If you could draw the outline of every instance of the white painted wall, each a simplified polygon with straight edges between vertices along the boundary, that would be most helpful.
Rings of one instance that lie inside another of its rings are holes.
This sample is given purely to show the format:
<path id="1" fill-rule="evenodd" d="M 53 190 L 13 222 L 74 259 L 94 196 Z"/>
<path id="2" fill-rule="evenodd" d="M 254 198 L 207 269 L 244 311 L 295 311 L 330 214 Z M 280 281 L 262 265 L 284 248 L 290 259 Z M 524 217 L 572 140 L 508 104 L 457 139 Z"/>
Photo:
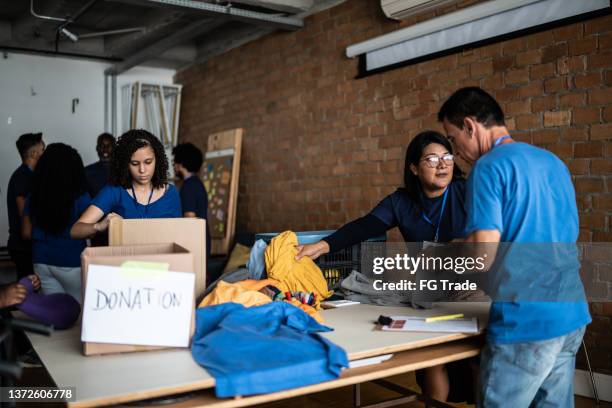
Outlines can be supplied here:
<path id="1" fill-rule="evenodd" d="M 97 135 L 104 131 L 104 70 L 110 65 L 106 63 L 71 59 L 8 53 L 5 58 L 0 54 L 0 247 L 5 246 L 8 238 L 8 222 L 6 206 L 6 193 L 9 177 L 21 163 L 15 144 L 16 139 L 23 133 L 43 131 L 45 143 L 62 142 L 72 145 L 79 151 L 86 165 L 96 161 L 95 143 Z M 159 83 L 173 83 L 174 70 L 140 67 L 136 67 L 116 78 L 119 90 L 123 84 L 138 80 Z M 72 114 L 72 98 L 79 98 L 79 103 L 74 114 Z M 118 120 L 120 125 L 120 101 L 118 101 Z M 118 100 L 121 92 L 117 92 Z"/>

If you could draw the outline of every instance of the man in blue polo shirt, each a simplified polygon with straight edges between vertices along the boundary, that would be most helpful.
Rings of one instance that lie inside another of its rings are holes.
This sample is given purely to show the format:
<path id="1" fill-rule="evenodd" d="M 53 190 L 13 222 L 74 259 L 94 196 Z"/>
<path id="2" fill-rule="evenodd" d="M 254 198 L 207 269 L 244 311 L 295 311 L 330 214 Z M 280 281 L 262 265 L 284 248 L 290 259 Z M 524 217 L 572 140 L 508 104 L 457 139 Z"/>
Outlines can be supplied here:
<path id="1" fill-rule="evenodd" d="M 92 199 L 108 184 L 110 176 L 110 162 L 112 154 L 116 144 L 115 137 L 109 133 L 102 133 L 97 137 L 96 150 L 100 160 L 85 167 L 85 171 L 87 179 L 89 194 Z M 90 240 L 92 246 L 108 246 L 108 230 L 95 234 Z"/>
<path id="2" fill-rule="evenodd" d="M 88 184 L 89 194 L 93 199 L 103 187 L 108 184 L 110 173 L 110 159 L 115 146 L 115 139 L 113 135 L 109 133 L 102 133 L 97 137 L 96 150 L 100 160 L 89 165 L 85 169 Z"/>
<path id="3" fill-rule="evenodd" d="M 471 87 L 458 90 L 444 103 L 438 114 L 449 139 L 456 145 L 457 154 L 474 165 L 468 179 L 466 202 L 468 242 L 500 243 L 496 261 L 499 276 L 495 280 L 496 286 L 491 307 L 486 344 L 481 355 L 479 406 L 489 407 L 510 406 L 574 406 L 573 379 L 576 354 L 584 334 L 585 326 L 591 321 L 579 276 L 579 267 L 574 249 L 579 230 L 575 193 L 570 174 L 563 162 L 550 152 L 512 139 L 505 124 L 503 111 L 495 99 L 480 88 Z M 563 283 L 554 285 L 554 290 L 545 287 L 550 281 Z M 547 258 L 553 267 L 544 267 L 548 253 L 556 255 Z M 500 256 L 502 248 L 506 249 L 506 258 Z M 536 257 L 525 255 L 531 251 Z M 514 251 L 510 258 L 507 251 Z"/>
<path id="4" fill-rule="evenodd" d="M 9 231 L 8 248 L 11 259 L 16 265 L 18 280 L 23 277 L 33 274 L 32 253 L 32 246 L 31 241 L 23 239 L 21 235 L 22 220 L 24 211 L 26 198 L 29 194 L 33 175 L 33 171 L 40 157 L 44 153 L 45 145 L 42 139 L 42 133 L 28 133 L 20 136 L 16 143 L 16 146 L 21 157 L 22 163 L 14 172 L 11 176 L 8 184 L 7 193 L 7 206 L 9 222 Z"/>
<path id="5" fill-rule="evenodd" d="M 195 217 L 207 220 L 206 227 L 206 259 L 209 260 L 211 244 L 207 217 L 208 203 L 208 194 L 198 174 L 203 162 L 203 155 L 200 149 L 191 143 L 182 143 L 173 148 L 173 163 L 175 174 L 183 180 L 180 193 L 183 217 Z M 207 284 L 214 281 L 213 276 L 207 276 Z"/>

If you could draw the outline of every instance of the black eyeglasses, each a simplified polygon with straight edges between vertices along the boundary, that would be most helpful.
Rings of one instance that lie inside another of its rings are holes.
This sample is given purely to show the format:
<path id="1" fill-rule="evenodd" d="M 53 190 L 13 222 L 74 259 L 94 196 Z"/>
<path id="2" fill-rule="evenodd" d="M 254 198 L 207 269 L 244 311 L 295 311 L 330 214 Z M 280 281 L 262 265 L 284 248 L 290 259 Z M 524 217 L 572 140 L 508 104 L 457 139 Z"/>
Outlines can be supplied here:
<path id="1" fill-rule="evenodd" d="M 449 153 L 448 153 L 441 156 L 433 155 L 431 155 L 421 160 L 421 161 L 425 161 L 428 167 L 435 168 L 439 166 L 441 160 L 445 165 L 450 166 L 454 164 L 454 155 Z"/>

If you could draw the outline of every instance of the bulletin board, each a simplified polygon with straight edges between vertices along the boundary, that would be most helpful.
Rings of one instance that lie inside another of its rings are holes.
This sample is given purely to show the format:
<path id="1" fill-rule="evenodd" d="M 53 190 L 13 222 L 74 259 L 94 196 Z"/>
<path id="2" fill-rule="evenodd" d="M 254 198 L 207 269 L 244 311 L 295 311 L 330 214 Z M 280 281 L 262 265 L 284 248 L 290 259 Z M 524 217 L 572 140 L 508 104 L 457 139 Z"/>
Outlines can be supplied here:
<path id="1" fill-rule="evenodd" d="M 211 255 L 228 254 L 230 245 L 235 235 L 235 229 L 241 148 L 243 129 L 235 129 L 209 135 L 207 146 L 207 151 L 202 169 L 201 177 L 208 195 L 208 223 L 211 236 Z"/>

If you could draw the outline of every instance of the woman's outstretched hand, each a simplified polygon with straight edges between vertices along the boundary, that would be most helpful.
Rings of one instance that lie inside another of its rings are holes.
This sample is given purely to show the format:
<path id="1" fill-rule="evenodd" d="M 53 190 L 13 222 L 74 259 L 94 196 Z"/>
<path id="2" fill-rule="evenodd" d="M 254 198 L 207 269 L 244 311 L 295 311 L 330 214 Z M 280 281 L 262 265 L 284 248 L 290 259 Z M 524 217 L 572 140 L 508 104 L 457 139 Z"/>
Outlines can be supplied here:
<path id="1" fill-rule="evenodd" d="M 326 241 L 322 240 L 321 241 L 311 244 L 300 245 L 296 246 L 298 252 L 295 258 L 296 260 L 300 260 L 302 257 L 306 256 L 314 260 L 320 256 L 329 253 L 330 250 L 329 245 Z"/>

